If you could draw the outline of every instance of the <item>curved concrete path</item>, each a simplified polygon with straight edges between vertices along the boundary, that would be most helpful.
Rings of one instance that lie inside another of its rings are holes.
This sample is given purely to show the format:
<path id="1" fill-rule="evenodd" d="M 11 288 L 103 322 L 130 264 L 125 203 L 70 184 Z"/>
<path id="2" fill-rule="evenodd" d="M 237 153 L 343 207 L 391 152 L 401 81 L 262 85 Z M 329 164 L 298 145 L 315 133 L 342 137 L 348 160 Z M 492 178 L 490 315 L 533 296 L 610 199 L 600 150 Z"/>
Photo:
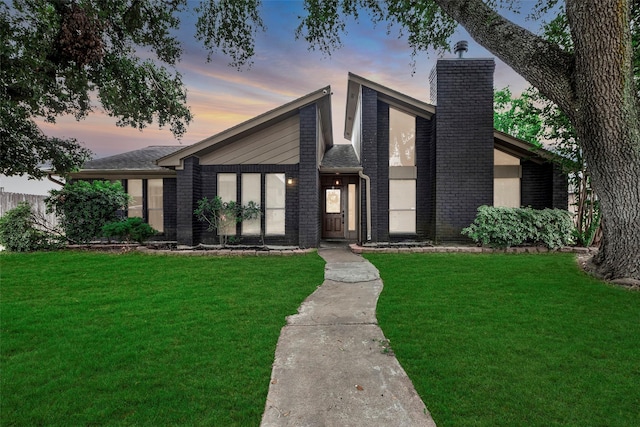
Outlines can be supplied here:
<path id="1" fill-rule="evenodd" d="M 302 303 L 297 315 L 289 316 L 278 341 L 266 405 L 261 426 L 324 426 L 328 427 L 363 426 L 435 426 L 433 420 L 395 356 L 385 351 L 386 339 L 378 326 L 375 314 L 376 303 L 383 286 L 376 268 L 360 256 L 352 253 L 346 245 L 323 244 L 318 252 L 326 261 L 324 283 Z"/>

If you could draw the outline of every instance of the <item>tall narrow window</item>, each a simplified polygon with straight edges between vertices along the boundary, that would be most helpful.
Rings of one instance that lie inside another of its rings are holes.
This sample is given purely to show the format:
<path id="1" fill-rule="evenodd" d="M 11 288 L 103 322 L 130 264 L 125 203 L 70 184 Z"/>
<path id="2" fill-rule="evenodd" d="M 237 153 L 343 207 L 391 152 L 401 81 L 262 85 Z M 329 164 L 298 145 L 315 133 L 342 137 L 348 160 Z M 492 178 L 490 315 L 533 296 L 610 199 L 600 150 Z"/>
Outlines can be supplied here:
<path id="1" fill-rule="evenodd" d="M 348 184 L 348 231 L 356 231 L 356 184 Z"/>
<path id="2" fill-rule="evenodd" d="M 243 205 L 247 205 L 250 201 L 260 205 L 261 201 L 261 175 L 258 173 L 242 173 L 241 192 L 242 197 L 241 202 Z M 259 235 L 261 230 L 261 219 L 260 217 L 250 220 L 245 220 L 241 223 L 242 231 L 242 235 Z"/>
<path id="3" fill-rule="evenodd" d="M 237 195 L 236 174 L 232 173 L 219 173 L 217 176 L 217 195 L 221 198 L 223 202 L 237 201 Z M 236 223 L 234 218 L 223 218 L 221 225 L 218 231 L 218 234 L 223 235 L 236 235 Z"/>
<path id="4" fill-rule="evenodd" d="M 127 192 L 131 198 L 128 207 L 127 213 L 128 217 L 144 217 L 143 206 L 143 179 L 128 179 L 127 182 Z"/>
<path id="5" fill-rule="evenodd" d="M 149 179 L 147 182 L 147 212 L 149 225 L 160 232 L 163 232 L 164 219 L 163 214 L 163 179 Z"/>
<path id="6" fill-rule="evenodd" d="M 276 173 L 274 174 L 266 174 L 266 189 L 265 200 L 266 204 L 265 215 L 265 225 L 266 227 L 265 234 L 272 235 L 285 235 L 285 173 Z"/>
<path id="7" fill-rule="evenodd" d="M 389 108 L 389 234 L 411 234 L 416 232 L 416 180 L 417 172 L 415 158 L 415 129 L 416 117 L 394 108 Z"/>

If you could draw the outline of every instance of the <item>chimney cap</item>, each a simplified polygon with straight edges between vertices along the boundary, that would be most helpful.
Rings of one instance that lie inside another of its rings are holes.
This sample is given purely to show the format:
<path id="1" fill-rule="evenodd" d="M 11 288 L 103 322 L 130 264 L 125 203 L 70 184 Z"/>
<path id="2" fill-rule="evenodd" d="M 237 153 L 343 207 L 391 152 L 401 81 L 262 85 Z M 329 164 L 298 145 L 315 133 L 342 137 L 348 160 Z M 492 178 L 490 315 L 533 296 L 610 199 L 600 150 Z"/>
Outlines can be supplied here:
<path id="1" fill-rule="evenodd" d="M 468 43 L 466 40 L 462 40 L 457 42 L 454 46 L 454 51 L 458 56 L 458 58 L 463 58 L 463 54 L 468 51 Z"/>

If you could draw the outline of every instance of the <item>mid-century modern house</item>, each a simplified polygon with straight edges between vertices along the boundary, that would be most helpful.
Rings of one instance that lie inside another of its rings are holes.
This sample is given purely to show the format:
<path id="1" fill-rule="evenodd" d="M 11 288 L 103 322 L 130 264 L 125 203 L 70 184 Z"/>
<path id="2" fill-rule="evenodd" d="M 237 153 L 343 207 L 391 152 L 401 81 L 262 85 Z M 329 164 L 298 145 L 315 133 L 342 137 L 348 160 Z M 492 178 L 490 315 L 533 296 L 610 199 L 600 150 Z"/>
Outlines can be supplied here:
<path id="1" fill-rule="evenodd" d="M 155 146 L 88 162 L 73 178 L 121 180 L 134 201 L 128 212 L 128 216 L 141 216 L 162 233 L 161 238 L 183 244 L 214 243 L 218 240 L 193 214 L 197 201 L 203 197 L 259 203 L 263 210 L 262 218 L 239 223 L 235 232 L 243 243 L 265 242 L 271 244 L 317 247 L 322 239 L 339 239 L 362 242 L 418 241 L 455 242 L 467 241 L 460 231 L 472 222 L 480 205 L 567 209 L 567 179 L 553 162 L 551 153 L 493 129 L 493 59 L 439 59 L 430 79 L 433 104 L 426 103 L 356 75 L 349 74 L 344 135 L 351 144 L 334 144 L 330 101 L 331 87 L 325 87 L 190 146 Z"/>

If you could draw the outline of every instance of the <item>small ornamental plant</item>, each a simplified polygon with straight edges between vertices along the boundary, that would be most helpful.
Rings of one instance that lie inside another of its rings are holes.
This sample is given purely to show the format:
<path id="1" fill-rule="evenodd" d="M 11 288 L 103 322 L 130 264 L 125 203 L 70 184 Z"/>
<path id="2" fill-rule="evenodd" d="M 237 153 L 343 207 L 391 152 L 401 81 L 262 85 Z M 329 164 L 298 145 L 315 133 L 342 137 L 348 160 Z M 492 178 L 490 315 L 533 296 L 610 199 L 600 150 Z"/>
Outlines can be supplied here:
<path id="1" fill-rule="evenodd" d="M 240 223 L 245 220 L 249 220 L 259 218 L 262 213 L 260 206 L 251 200 L 245 205 L 238 204 L 234 201 L 225 202 L 217 196 L 212 199 L 204 198 L 200 199 L 194 213 L 198 220 L 208 224 L 207 231 L 214 231 L 218 233 L 220 245 L 224 247 L 230 236 L 234 236 L 236 232 L 236 224 Z"/>
<path id="2" fill-rule="evenodd" d="M 141 244 L 159 232 L 154 229 L 140 217 L 131 217 L 123 220 L 110 222 L 106 224 L 102 227 L 102 235 L 110 240 L 115 238 L 128 243 L 134 241 Z"/>

